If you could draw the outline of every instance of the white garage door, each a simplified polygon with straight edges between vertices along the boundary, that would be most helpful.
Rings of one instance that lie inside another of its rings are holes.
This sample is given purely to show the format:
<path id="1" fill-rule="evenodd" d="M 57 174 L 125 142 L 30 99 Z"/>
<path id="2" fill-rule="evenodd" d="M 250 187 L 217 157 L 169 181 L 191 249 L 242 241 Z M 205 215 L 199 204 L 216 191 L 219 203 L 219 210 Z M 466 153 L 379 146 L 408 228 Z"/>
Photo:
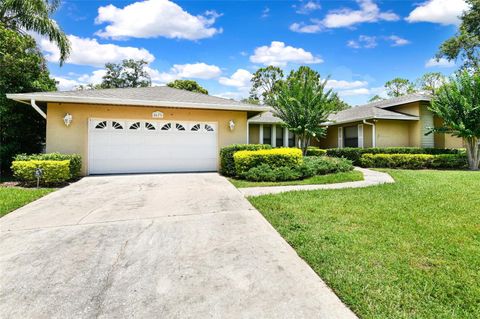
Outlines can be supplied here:
<path id="1" fill-rule="evenodd" d="M 89 119 L 88 143 L 89 147 L 89 174 L 128 173 L 163 172 L 213 171 L 217 170 L 217 127 L 216 123 L 171 121 L 129 120 L 101 119 Z"/>

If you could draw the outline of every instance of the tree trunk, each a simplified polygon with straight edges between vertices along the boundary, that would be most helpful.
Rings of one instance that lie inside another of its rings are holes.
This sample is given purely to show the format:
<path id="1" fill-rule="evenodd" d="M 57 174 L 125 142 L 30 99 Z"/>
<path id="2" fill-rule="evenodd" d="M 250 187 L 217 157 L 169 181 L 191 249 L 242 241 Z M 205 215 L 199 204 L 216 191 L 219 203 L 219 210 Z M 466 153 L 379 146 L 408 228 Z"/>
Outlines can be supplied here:
<path id="1" fill-rule="evenodd" d="M 303 156 L 306 156 L 307 152 L 308 143 L 307 139 L 307 135 L 306 134 L 302 134 L 300 137 L 300 145 L 302 152 Z"/>
<path id="2" fill-rule="evenodd" d="M 466 138 L 465 141 L 467 152 L 469 167 L 470 170 L 479 170 L 480 162 L 480 154 L 479 139 L 475 137 L 471 137 L 473 138 Z"/>

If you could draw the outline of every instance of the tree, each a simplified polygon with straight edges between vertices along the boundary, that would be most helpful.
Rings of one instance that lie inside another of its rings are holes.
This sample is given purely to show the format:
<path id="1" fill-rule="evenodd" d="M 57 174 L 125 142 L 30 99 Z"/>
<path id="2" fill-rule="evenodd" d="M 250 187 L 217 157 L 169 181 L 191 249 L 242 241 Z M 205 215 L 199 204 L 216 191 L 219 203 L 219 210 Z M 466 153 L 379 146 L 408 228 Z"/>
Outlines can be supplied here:
<path id="1" fill-rule="evenodd" d="M 443 120 L 443 125 L 438 128 L 433 128 L 431 132 L 447 134 L 462 138 L 466 146 L 470 170 L 478 170 L 480 163 L 480 150 L 479 146 L 480 140 L 480 73 L 477 72 L 472 74 L 465 70 L 461 71 L 447 83 L 440 88 L 432 100 L 430 110 Z"/>
<path id="2" fill-rule="evenodd" d="M 151 77 L 145 69 L 147 62 L 143 60 L 137 60 L 129 59 L 127 60 L 123 60 L 122 63 L 117 64 L 113 63 L 109 63 L 105 64 L 106 72 L 100 85 L 101 88 L 116 88 L 139 87 L 146 87 L 151 86 Z"/>
<path id="3" fill-rule="evenodd" d="M 49 17 L 58 9 L 62 0 L 2 0 L 0 3 L 0 24 L 2 24 L 8 29 L 21 33 L 26 31 L 35 32 L 43 36 L 48 37 L 50 41 L 56 44 L 60 51 L 60 64 L 63 64 L 70 52 L 70 43 L 66 35 L 56 22 Z"/>
<path id="4" fill-rule="evenodd" d="M 351 105 L 344 101 L 339 97 L 337 93 L 332 93 L 334 94 L 334 98 L 335 102 L 337 105 L 337 111 L 339 111 L 349 109 L 351 108 Z"/>
<path id="5" fill-rule="evenodd" d="M 305 155 L 312 137 L 318 139 L 325 136 L 326 132 L 326 128 L 322 127 L 321 123 L 326 122 L 329 115 L 337 111 L 339 107 L 338 98 L 334 92 L 325 88 L 328 79 L 321 81 L 319 73 L 306 66 L 302 66 L 296 71 L 291 71 L 286 80 L 278 81 L 273 100 L 274 115 L 281 119 L 286 127 L 297 136 L 299 140 L 304 155 Z"/>
<path id="6" fill-rule="evenodd" d="M 385 87 L 387 91 L 387 95 L 391 97 L 397 97 L 413 93 L 415 92 L 415 88 L 413 84 L 410 80 L 398 77 L 386 82 L 384 86 Z"/>
<path id="7" fill-rule="evenodd" d="M 378 95 L 375 95 L 371 97 L 368 101 L 370 103 L 378 101 L 381 101 L 386 100 L 384 98 Z"/>
<path id="8" fill-rule="evenodd" d="M 264 104 L 271 105 L 275 102 L 274 96 L 276 92 L 276 87 L 278 82 L 282 80 L 284 76 L 283 70 L 278 67 L 272 66 L 262 68 L 258 69 L 253 75 L 251 80 L 252 86 L 249 99 L 252 100 L 256 100 L 260 101 Z"/>
<path id="9" fill-rule="evenodd" d="M 434 95 L 439 88 L 446 82 L 446 79 L 444 75 L 438 72 L 432 72 L 428 73 L 425 73 L 422 77 L 417 80 L 417 86 L 419 90 L 423 91 L 432 95 Z"/>
<path id="10" fill-rule="evenodd" d="M 461 15 L 461 23 L 456 34 L 442 43 L 436 56 L 437 60 L 444 58 L 450 61 L 462 60 L 462 68 L 478 70 L 480 69 L 480 0 L 465 0 L 470 8 Z"/>
<path id="11" fill-rule="evenodd" d="M 43 144 L 45 140 L 45 120 L 30 106 L 13 101 L 6 98 L 6 93 L 18 93 L 52 91 L 56 90 L 55 80 L 51 78 L 42 55 L 36 47 L 34 39 L 30 35 L 20 34 L 13 30 L 7 29 L 0 24 L 0 151 L 0 167 L 2 172 L 8 172 L 13 155 L 20 153 L 34 153 L 42 151 Z"/>
<path id="12" fill-rule="evenodd" d="M 200 93 L 205 94 L 209 94 L 208 90 L 207 90 L 200 85 L 200 84 L 193 80 L 175 80 L 175 81 L 168 83 L 167 86 L 170 87 Z"/>

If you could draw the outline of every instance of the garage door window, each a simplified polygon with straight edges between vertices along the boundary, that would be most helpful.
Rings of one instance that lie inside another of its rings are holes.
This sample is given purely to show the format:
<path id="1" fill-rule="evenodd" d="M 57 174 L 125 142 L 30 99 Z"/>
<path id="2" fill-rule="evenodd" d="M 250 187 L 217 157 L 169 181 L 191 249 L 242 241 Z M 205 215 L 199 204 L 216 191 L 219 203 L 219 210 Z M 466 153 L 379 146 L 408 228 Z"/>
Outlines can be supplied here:
<path id="1" fill-rule="evenodd" d="M 177 122 L 175 126 L 178 131 L 185 131 L 185 127 L 182 125 L 178 123 Z"/>
<path id="2" fill-rule="evenodd" d="M 171 129 L 172 125 L 171 123 L 166 123 L 168 124 L 164 124 L 161 129 L 163 131 L 169 131 Z"/>
<path id="3" fill-rule="evenodd" d="M 205 124 L 205 128 L 207 132 L 213 132 L 214 131 L 213 127 L 209 126 L 211 125 Z"/>
<path id="4" fill-rule="evenodd" d="M 150 130 L 151 131 L 156 130 L 155 126 L 151 123 L 147 122 L 145 122 L 145 128 L 146 130 Z"/>
<path id="5" fill-rule="evenodd" d="M 107 122 L 105 121 L 101 121 L 103 122 L 99 122 L 95 127 L 95 129 L 105 129 L 107 126 Z"/>
<path id="6" fill-rule="evenodd" d="M 119 122 L 113 121 L 112 124 L 113 129 L 120 130 L 124 129 L 123 128 L 123 127 Z"/>
<path id="7" fill-rule="evenodd" d="M 129 128 L 131 130 L 139 130 L 140 128 L 140 122 L 136 122 L 132 124 L 131 124 Z"/>

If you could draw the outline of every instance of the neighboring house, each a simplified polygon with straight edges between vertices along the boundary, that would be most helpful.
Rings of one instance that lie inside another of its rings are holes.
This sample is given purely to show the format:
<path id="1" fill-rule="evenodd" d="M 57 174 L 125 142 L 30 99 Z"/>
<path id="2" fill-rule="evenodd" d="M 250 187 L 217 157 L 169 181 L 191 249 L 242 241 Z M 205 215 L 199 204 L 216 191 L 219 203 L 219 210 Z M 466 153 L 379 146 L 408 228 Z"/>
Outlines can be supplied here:
<path id="1" fill-rule="evenodd" d="M 433 114 L 428 108 L 431 99 L 429 95 L 412 94 L 350 108 L 331 115 L 328 122 L 323 124 L 328 127 L 326 137 L 311 143 L 322 148 L 353 147 L 421 147 L 454 148 L 463 147 L 462 139 L 443 134 L 435 134 L 425 135 L 429 127 L 439 127 L 442 120 Z M 266 112 L 249 119 L 249 143 L 271 144 L 273 146 L 291 146 L 295 144 L 293 134 L 285 129 L 282 125 L 282 121 L 274 116 L 271 112 Z"/>
<path id="2" fill-rule="evenodd" d="M 146 88 L 133 88 L 15 94 L 7 94 L 8 98 L 33 106 L 46 120 L 46 152 L 79 153 L 83 160 L 83 174 L 128 173 L 194 171 L 214 171 L 218 169 L 219 161 L 219 149 L 224 146 L 236 143 L 247 143 L 248 136 L 248 119 L 265 111 L 269 108 L 167 87 L 150 87 Z M 47 110 L 46 115 L 38 105 Z"/>

